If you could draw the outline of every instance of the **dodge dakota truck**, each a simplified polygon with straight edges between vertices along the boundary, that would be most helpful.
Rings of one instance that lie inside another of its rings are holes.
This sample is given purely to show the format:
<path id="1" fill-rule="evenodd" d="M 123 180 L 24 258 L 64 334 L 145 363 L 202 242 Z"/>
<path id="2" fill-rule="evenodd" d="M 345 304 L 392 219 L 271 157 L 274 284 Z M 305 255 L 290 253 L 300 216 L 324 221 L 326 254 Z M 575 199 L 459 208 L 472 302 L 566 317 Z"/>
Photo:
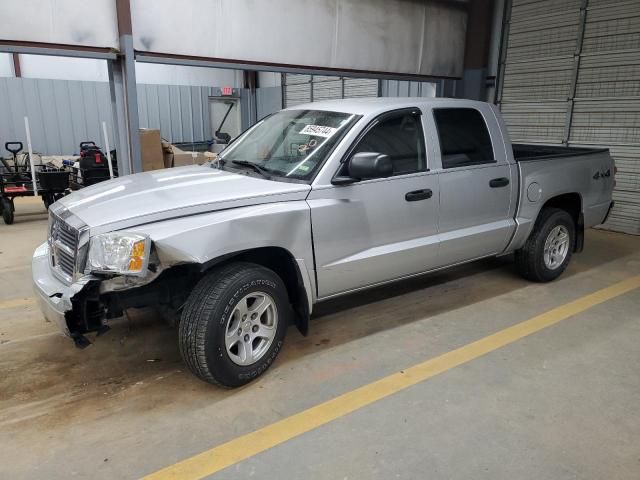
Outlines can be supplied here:
<path id="1" fill-rule="evenodd" d="M 615 166 L 608 150 L 512 144 L 498 109 L 493 105 L 463 99 L 381 98 L 318 102 L 286 109 L 265 118 L 237 138 L 215 160 L 207 164 L 129 175 L 80 190 L 56 202 L 50 208 L 48 241 L 37 248 L 32 259 L 33 282 L 42 311 L 81 347 L 88 345 L 87 332 L 105 333 L 111 319 L 124 316 L 129 308 L 153 307 L 158 315 L 176 323 L 179 349 L 187 366 L 200 379 L 226 387 L 239 387 L 262 374 L 279 354 L 289 324 L 306 334 L 314 304 L 337 296 L 491 256 L 514 254 L 516 268 L 527 280 L 549 282 L 563 273 L 573 254 L 583 249 L 585 229 L 604 222 L 611 208 Z"/>

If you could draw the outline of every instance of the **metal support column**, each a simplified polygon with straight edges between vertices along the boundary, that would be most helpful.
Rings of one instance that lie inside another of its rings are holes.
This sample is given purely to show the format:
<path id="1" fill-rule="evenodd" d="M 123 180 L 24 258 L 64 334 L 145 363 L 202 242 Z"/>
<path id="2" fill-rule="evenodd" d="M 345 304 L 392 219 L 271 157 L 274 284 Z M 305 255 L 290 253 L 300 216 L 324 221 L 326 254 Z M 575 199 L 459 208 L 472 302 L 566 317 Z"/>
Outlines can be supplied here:
<path id="1" fill-rule="evenodd" d="M 109 62 L 109 80 L 116 141 L 118 172 L 120 176 L 142 171 L 142 165 L 139 134 L 139 124 L 135 65 L 129 0 L 116 0 L 116 4 L 119 33 L 120 52 L 117 58 Z"/>
<path id="2" fill-rule="evenodd" d="M 502 100 L 506 63 L 506 58 L 507 54 L 509 33 L 511 21 L 512 0 L 505 0 L 503 15 L 501 39 L 498 58 L 498 71 L 496 81 L 494 100 L 494 104 L 501 105 Z"/>
<path id="3" fill-rule="evenodd" d="M 114 130 L 114 144 L 117 154 L 117 163 L 119 176 L 127 175 L 132 173 L 131 157 L 132 159 L 131 146 L 129 140 L 125 97 L 124 76 L 122 70 L 122 60 L 111 60 L 107 62 L 112 115 L 112 119 Z"/>

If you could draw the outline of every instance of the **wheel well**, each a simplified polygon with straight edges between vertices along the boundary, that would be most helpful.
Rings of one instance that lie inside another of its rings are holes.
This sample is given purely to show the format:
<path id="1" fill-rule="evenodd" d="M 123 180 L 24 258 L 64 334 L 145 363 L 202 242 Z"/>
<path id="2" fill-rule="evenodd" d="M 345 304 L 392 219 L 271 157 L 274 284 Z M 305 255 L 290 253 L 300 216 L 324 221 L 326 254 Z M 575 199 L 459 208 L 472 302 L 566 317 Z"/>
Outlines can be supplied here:
<path id="1" fill-rule="evenodd" d="M 213 268 L 235 261 L 243 261 L 258 264 L 275 272 L 284 282 L 294 312 L 296 325 L 303 335 L 307 335 L 310 311 L 305 287 L 297 263 L 293 257 L 287 250 L 277 247 L 265 247 L 235 253 L 224 256 L 203 264 L 184 264 L 171 267 L 165 270 L 154 280 L 150 283 L 133 289 L 116 292 L 104 296 L 101 301 L 109 304 L 111 313 L 107 315 L 109 318 L 120 315 L 123 309 L 149 306 L 166 307 L 177 316 L 174 321 L 178 322 L 179 314 L 193 288 L 204 275 Z"/>
<path id="2" fill-rule="evenodd" d="M 541 211 L 546 208 L 556 208 L 564 210 L 573 218 L 576 229 L 576 237 L 573 251 L 578 252 L 582 251 L 584 244 L 584 220 L 582 210 L 582 199 L 579 193 L 574 192 L 556 196 L 546 201 L 541 210 Z"/>
<path id="3" fill-rule="evenodd" d="M 297 264 L 294 258 L 286 249 L 279 247 L 261 247 L 226 256 L 218 262 L 213 265 L 206 265 L 206 270 L 219 265 L 237 261 L 244 261 L 254 263 L 265 267 L 275 272 L 284 282 L 296 319 L 296 325 L 304 336 L 308 333 L 309 308 L 306 290 Z"/>

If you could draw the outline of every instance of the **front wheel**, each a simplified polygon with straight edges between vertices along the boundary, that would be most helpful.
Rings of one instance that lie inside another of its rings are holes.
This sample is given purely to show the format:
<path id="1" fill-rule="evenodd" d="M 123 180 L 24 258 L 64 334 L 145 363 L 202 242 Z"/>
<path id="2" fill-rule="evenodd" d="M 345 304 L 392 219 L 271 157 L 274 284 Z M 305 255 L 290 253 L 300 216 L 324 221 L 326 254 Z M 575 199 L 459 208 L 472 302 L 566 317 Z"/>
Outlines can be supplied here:
<path id="1" fill-rule="evenodd" d="M 575 223 L 570 214 L 564 210 L 553 208 L 549 208 L 542 211 L 528 239 L 523 248 L 516 252 L 516 265 L 520 274 L 527 279 L 539 282 L 550 282 L 562 274 L 570 261 L 575 243 Z"/>
<path id="2" fill-rule="evenodd" d="M 182 358 L 193 373 L 207 382 L 226 387 L 239 387 L 258 377 L 268 369 L 282 348 L 291 313 L 286 287 L 278 275 L 270 270 L 255 264 L 239 262 L 221 267 L 206 275 L 198 284 L 189 297 L 182 314 L 179 329 L 179 345 Z"/>

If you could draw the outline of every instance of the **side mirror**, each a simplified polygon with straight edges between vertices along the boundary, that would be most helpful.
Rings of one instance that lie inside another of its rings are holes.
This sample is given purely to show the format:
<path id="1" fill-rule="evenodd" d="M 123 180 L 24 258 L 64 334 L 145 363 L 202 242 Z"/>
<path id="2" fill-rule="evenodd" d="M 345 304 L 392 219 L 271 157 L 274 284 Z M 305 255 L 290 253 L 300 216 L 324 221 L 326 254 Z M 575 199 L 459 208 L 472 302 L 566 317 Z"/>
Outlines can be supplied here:
<path id="1" fill-rule="evenodd" d="M 331 183 L 335 185 L 344 185 L 354 183 L 361 180 L 376 178 L 385 178 L 393 175 L 393 165 L 389 156 L 387 155 L 374 152 L 360 152 L 352 156 L 347 163 L 348 176 L 335 177 Z"/>
<path id="2" fill-rule="evenodd" d="M 348 166 L 349 175 L 353 178 L 358 179 L 382 178 L 391 176 L 393 173 L 393 165 L 389 156 L 373 152 L 361 152 L 355 154 L 350 160 Z"/>

